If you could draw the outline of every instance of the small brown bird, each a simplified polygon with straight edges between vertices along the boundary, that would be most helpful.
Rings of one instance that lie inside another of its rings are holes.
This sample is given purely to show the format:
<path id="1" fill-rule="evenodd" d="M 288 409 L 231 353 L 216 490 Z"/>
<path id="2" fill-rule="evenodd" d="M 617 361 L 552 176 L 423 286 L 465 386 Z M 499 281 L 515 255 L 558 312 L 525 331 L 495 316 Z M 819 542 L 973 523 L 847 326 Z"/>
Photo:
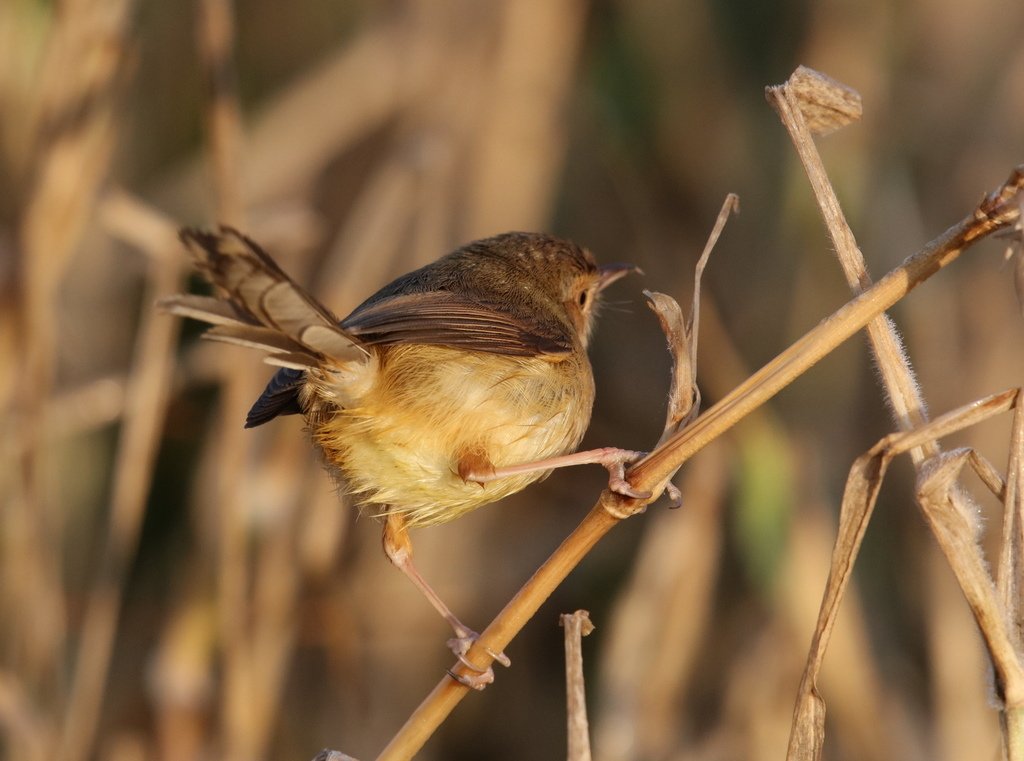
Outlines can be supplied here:
<path id="1" fill-rule="evenodd" d="M 200 272 L 215 286 L 217 298 L 183 294 L 162 301 L 166 310 L 214 324 L 203 337 L 263 349 L 268 363 L 281 367 L 247 415 L 246 428 L 261 425 L 280 415 L 303 414 L 311 436 L 343 490 L 384 522 L 385 553 L 420 589 L 456 632 L 449 645 L 461 660 L 477 635 L 454 616 L 414 567 L 408 529 L 442 523 L 514 493 L 562 466 L 599 462 L 609 470 L 612 490 L 638 497 L 623 477 L 624 466 L 640 453 L 611 448 L 573 453 L 589 424 L 595 385 L 586 351 L 602 289 L 636 268 L 620 264 L 597 266 L 590 252 L 568 241 L 542 234 L 509 233 L 471 243 L 385 286 L 341 321 L 288 277 L 260 247 L 239 232 L 226 227 L 215 233 L 184 229 L 180 235 Z"/>

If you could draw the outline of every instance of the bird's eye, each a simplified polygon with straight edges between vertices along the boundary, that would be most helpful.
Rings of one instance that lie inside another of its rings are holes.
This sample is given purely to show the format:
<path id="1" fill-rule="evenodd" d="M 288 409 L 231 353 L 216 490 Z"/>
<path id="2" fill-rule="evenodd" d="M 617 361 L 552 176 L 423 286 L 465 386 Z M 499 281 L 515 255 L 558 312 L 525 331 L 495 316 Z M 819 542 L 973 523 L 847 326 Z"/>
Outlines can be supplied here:
<path id="1" fill-rule="evenodd" d="M 582 308 L 586 306 L 589 297 L 589 293 L 586 289 L 580 292 L 578 299 L 579 306 Z"/>

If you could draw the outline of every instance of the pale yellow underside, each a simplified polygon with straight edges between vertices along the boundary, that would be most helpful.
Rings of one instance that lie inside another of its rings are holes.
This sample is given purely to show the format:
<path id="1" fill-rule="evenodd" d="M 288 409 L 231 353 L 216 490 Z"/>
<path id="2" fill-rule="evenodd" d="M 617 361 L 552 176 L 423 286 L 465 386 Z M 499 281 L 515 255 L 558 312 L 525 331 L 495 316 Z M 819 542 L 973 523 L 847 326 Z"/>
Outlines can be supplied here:
<path id="1" fill-rule="evenodd" d="M 304 391 L 313 438 L 339 476 L 342 488 L 377 515 L 388 509 L 403 513 L 411 527 L 442 523 L 518 491 L 546 475 L 544 471 L 507 477 L 483 485 L 465 482 L 457 473 L 463 456 L 482 456 L 498 467 L 529 463 L 575 450 L 588 424 L 595 390 L 588 360 L 511 357 L 422 345 L 406 345 L 386 348 L 373 362 L 346 375 L 313 379 Z M 376 382 L 366 382 L 379 371 Z"/>

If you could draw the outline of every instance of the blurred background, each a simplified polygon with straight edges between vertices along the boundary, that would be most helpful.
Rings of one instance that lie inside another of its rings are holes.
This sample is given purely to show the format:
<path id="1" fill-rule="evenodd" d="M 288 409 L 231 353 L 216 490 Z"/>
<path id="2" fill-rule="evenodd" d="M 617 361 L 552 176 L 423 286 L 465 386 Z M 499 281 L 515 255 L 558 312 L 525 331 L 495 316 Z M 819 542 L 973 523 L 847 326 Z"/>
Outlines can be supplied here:
<path id="1" fill-rule="evenodd" d="M 445 624 L 380 551 L 379 525 L 339 500 L 294 416 L 243 432 L 244 414 L 272 372 L 251 352 L 198 341 L 199 327 L 155 312 L 156 298 L 198 284 L 173 236 L 176 225 L 235 221 L 340 315 L 383 283 L 471 239 L 511 229 L 552 231 L 592 248 L 599 261 L 632 261 L 646 272 L 612 288 L 592 350 L 599 396 L 585 445 L 649 449 L 661 433 L 669 364 L 663 336 L 639 291 L 654 288 L 689 304 L 693 265 L 727 191 L 740 194 L 742 213 L 730 221 L 705 276 L 698 378 L 708 406 L 849 298 L 796 156 L 762 91 L 805 63 L 854 87 L 864 96 L 864 120 L 819 142 L 824 160 L 876 278 L 966 214 L 1024 158 L 1024 4 L 989 0 L 826 0 L 417 2 L 6 0 L 0 4 L 0 410 L 0 755 L 19 760 L 309 759 L 324 745 L 372 759 L 452 663 Z M 562 613 L 587 608 L 598 630 L 583 642 L 592 735 L 597 759 L 782 759 L 793 703 L 827 570 L 840 496 L 851 461 L 891 429 L 865 345 L 851 341 L 682 469 L 683 508 L 657 505 L 613 531 L 583 562 L 506 651 L 513 662 L 482 695 L 470 694 L 419 756 L 425 759 L 561 758 L 565 751 Z M 823 674 L 828 759 L 998 759 L 1000 739 L 985 656 L 971 617 L 911 498 L 912 468 L 899 462 L 882 494 Z M 1022 382 L 1024 330 L 1000 244 L 978 246 L 892 310 L 934 413 Z M 413 536 L 419 568 L 465 622 L 481 630 L 591 507 L 607 476 L 597 467 L 560 472 L 514 498 Z M 1004 419 L 958 438 L 1005 468 L 1009 425 Z M 996 549 L 1001 506 L 982 498 L 986 547 Z"/>

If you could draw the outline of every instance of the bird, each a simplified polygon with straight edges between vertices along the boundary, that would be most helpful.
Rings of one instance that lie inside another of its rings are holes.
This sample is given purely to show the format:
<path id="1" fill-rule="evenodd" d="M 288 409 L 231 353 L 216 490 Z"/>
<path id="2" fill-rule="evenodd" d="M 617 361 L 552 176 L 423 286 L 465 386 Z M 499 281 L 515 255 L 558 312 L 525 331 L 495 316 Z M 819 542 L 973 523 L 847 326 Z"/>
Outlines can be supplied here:
<path id="1" fill-rule="evenodd" d="M 222 226 L 215 230 L 184 228 L 178 234 L 195 267 L 213 287 L 214 295 L 177 294 L 158 303 L 166 311 L 212 324 L 202 337 L 263 350 L 266 362 L 279 368 L 246 415 L 245 428 L 257 427 L 283 415 L 302 414 L 309 435 L 334 479 L 362 510 L 383 521 L 383 544 L 386 555 L 419 589 L 455 632 L 447 646 L 479 677 L 455 677 L 479 689 L 493 678 L 493 671 L 475 668 L 464 656 L 478 635 L 454 615 L 414 566 L 410 529 L 445 523 L 519 491 L 560 467 L 596 462 L 608 469 L 610 490 L 631 497 L 649 496 L 634 490 L 624 476 L 625 466 L 643 454 L 613 447 L 576 452 L 590 421 L 596 386 L 587 353 L 602 291 L 637 267 L 618 263 L 599 266 L 588 249 L 546 233 L 510 232 L 472 242 L 382 287 L 341 320 L 297 283 L 256 242 L 234 228 Z M 490 653 L 499 663 L 510 664 L 503 653 Z"/>

